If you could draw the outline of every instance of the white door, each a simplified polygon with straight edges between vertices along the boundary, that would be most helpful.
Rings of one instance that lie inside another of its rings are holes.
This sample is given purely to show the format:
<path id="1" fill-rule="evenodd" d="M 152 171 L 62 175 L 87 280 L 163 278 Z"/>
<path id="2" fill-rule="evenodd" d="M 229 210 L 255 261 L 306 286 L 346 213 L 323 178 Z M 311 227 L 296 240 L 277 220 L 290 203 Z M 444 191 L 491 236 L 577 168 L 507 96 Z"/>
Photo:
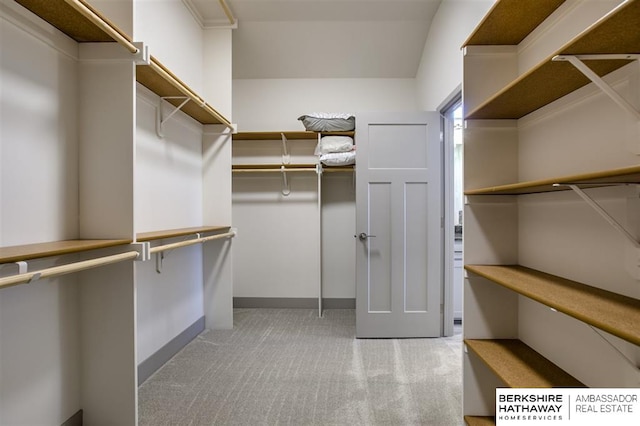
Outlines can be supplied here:
<path id="1" fill-rule="evenodd" d="M 441 300 L 442 284 L 442 192 L 440 126 L 439 114 L 432 112 L 387 114 L 358 114 L 356 121 L 357 155 L 356 172 L 356 337 L 435 337 L 441 335 L 442 325 Z"/>

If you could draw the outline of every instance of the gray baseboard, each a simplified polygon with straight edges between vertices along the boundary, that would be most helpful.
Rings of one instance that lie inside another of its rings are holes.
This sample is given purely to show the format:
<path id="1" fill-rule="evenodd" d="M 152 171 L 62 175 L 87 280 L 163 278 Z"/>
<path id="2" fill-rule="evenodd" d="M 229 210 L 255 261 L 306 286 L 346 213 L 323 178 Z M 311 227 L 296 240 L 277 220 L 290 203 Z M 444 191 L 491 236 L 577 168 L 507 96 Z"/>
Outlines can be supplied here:
<path id="1" fill-rule="evenodd" d="M 205 317 L 203 316 L 161 348 L 148 358 L 138 365 L 138 386 L 143 383 L 154 373 L 181 350 L 185 346 L 205 329 Z"/>
<path id="2" fill-rule="evenodd" d="M 356 302 L 355 298 L 323 298 L 323 309 L 356 309 Z"/>
<path id="3" fill-rule="evenodd" d="M 318 306 L 318 298 L 283 298 L 239 297 L 233 297 L 233 308 L 274 308 L 297 309 L 316 309 Z M 323 309 L 355 309 L 355 299 L 349 298 L 323 298 Z"/>
<path id="4" fill-rule="evenodd" d="M 84 411 L 80 410 L 79 411 L 74 414 L 74 415 L 64 422 L 61 426 L 82 426 L 83 424 L 83 412 Z"/>

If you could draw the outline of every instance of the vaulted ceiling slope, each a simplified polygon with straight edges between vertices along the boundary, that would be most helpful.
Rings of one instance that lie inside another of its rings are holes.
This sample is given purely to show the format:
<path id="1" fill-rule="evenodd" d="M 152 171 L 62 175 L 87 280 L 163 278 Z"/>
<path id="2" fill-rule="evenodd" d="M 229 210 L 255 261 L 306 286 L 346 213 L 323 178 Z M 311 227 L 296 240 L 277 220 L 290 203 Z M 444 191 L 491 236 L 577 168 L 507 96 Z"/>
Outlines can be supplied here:
<path id="1" fill-rule="evenodd" d="M 442 0 L 225 0 L 238 22 L 237 29 L 233 30 L 233 79 L 296 78 L 414 78 L 416 74 L 432 19 Z M 225 22 L 226 18 L 218 0 L 184 0 L 195 8 L 205 26 Z"/>

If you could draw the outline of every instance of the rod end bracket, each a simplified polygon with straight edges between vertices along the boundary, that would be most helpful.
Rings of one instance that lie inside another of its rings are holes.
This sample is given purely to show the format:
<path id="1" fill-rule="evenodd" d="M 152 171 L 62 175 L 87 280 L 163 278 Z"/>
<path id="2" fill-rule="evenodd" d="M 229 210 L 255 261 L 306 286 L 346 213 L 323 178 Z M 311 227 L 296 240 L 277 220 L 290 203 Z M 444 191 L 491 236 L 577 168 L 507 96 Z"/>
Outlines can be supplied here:
<path id="1" fill-rule="evenodd" d="M 150 65 L 150 56 L 148 46 L 142 42 L 133 42 L 133 44 L 138 50 L 134 55 L 134 60 L 137 65 Z"/>
<path id="2" fill-rule="evenodd" d="M 151 259 L 150 246 L 150 242 L 136 242 L 130 244 L 130 248 L 138 252 L 138 257 L 134 261 L 147 261 Z"/>

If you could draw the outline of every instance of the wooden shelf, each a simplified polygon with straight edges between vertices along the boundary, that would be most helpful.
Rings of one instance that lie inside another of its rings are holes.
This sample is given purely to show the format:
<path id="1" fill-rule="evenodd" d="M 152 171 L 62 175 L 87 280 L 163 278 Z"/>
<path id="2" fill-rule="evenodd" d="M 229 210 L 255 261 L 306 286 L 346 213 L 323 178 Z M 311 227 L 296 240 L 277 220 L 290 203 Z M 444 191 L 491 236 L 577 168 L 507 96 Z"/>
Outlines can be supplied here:
<path id="1" fill-rule="evenodd" d="M 509 266 L 497 265 L 465 265 L 465 269 L 470 272 L 476 274 L 545 305 L 632 343 L 640 346 L 640 300 L 615 293 L 518 265 Z"/>
<path id="2" fill-rule="evenodd" d="M 335 131 L 331 132 L 319 132 L 321 136 L 346 136 L 355 137 L 355 131 Z"/>
<path id="3" fill-rule="evenodd" d="M 75 9 L 63 0 L 14 0 L 19 4 L 49 23 L 73 39 L 78 42 L 114 42 L 116 40 L 97 25 Z M 130 42 L 132 42 L 131 38 L 118 28 L 99 12 L 86 2 L 81 0 L 80 3 L 99 17 L 122 36 Z"/>
<path id="4" fill-rule="evenodd" d="M 227 232 L 230 228 L 230 226 L 205 226 L 201 227 L 195 227 L 175 229 L 138 233 L 135 240 L 139 242 L 144 242 L 168 238 L 180 237 L 181 236 L 192 235 L 198 233 L 223 232 Z"/>
<path id="5" fill-rule="evenodd" d="M 316 169 L 316 163 L 302 164 L 275 164 L 238 164 L 232 165 L 232 170 L 242 169 L 261 170 L 275 170 L 273 169 L 281 170 L 281 166 L 286 169 L 303 168 Z"/>
<path id="6" fill-rule="evenodd" d="M 518 195 L 549 192 L 568 190 L 568 186 L 552 186 L 555 184 L 575 184 L 585 188 L 597 187 L 615 184 L 636 184 L 640 183 L 640 165 L 623 168 L 552 178 L 526 182 L 469 190 L 465 191 L 465 195 Z"/>
<path id="7" fill-rule="evenodd" d="M 585 54 L 615 54 L 640 53 L 640 39 L 637 35 L 637 28 L 640 28 L 640 1 L 631 1 L 622 4 L 571 41 L 536 67 L 524 74 L 466 115 L 465 119 L 518 119 L 590 83 L 589 79 L 567 62 L 551 62 L 552 57 L 558 54 L 574 55 Z M 599 60 L 589 62 L 590 68 L 601 77 L 629 63 L 627 60 Z"/>
<path id="8" fill-rule="evenodd" d="M 233 140 L 275 140 L 280 141 L 283 133 L 288 140 L 313 140 L 317 139 L 319 134 L 322 136 L 346 136 L 355 137 L 355 131 L 337 132 L 322 132 L 300 131 L 270 131 L 266 132 L 239 132 L 233 135 Z"/>
<path id="9" fill-rule="evenodd" d="M 517 45 L 561 5 L 566 0 L 499 0 L 494 5 L 463 46 L 474 45 Z"/>
<path id="10" fill-rule="evenodd" d="M 469 426 L 496 426 L 495 418 L 490 416 L 464 416 L 465 423 Z"/>
<path id="11" fill-rule="evenodd" d="M 585 385 L 564 371 L 530 347 L 519 340 L 515 339 L 483 340 L 465 339 L 463 343 L 476 355 L 508 386 L 512 388 L 541 388 L 564 387 L 585 387 Z"/>
<path id="12" fill-rule="evenodd" d="M 277 172 L 281 171 L 281 167 L 285 166 L 285 171 L 293 169 L 297 171 L 302 171 L 299 169 L 307 169 L 310 171 L 315 171 L 317 164 L 288 164 L 284 165 L 280 164 L 248 164 L 246 165 L 238 164 L 236 165 L 232 165 L 232 171 L 241 172 L 252 172 L 256 173 L 265 172 Z M 356 168 L 352 165 L 347 166 L 323 166 L 322 171 L 324 173 L 337 173 L 354 172 Z"/>
<path id="13" fill-rule="evenodd" d="M 233 135 L 233 140 L 273 140 L 280 141 L 283 133 L 287 139 L 296 140 L 313 140 L 317 139 L 318 135 L 316 132 L 300 131 L 283 131 L 281 132 L 275 131 L 269 132 L 239 132 Z"/>
<path id="14" fill-rule="evenodd" d="M 323 173 L 331 173 L 350 172 L 354 172 L 355 170 L 355 166 L 353 165 L 349 165 L 347 166 L 323 166 L 323 170 L 322 168 Z"/>
<path id="15" fill-rule="evenodd" d="M 30 260 L 40 258 L 70 254 L 97 249 L 129 244 L 132 240 L 63 240 L 61 241 L 4 247 L 0 248 L 0 263 L 7 263 Z"/>

